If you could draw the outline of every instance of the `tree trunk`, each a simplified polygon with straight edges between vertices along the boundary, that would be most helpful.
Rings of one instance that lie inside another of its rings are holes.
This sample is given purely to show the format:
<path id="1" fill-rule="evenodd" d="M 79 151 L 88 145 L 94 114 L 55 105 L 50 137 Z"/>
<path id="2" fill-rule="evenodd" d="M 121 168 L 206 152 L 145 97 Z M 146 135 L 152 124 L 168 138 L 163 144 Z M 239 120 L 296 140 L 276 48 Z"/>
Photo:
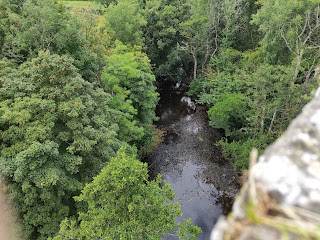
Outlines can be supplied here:
<path id="1" fill-rule="evenodd" d="M 195 80 L 197 77 L 197 58 L 195 53 L 193 54 L 194 64 L 193 79 Z"/>
<path id="2" fill-rule="evenodd" d="M 270 134 L 272 130 L 273 124 L 274 123 L 277 111 L 276 109 L 273 114 L 273 116 L 268 130 L 268 134 Z"/>
<path id="3" fill-rule="evenodd" d="M 304 51 L 302 48 L 301 50 L 297 56 L 296 57 L 296 65 L 294 75 L 293 83 L 297 80 L 299 73 L 302 60 L 304 52 Z"/>
<path id="4" fill-rule="evenodd" d="M 264 108 L 263 107 L 261 115 L 260 128 L 260 133 L 263 134 L 264 130 L 264 125 L 265 117 L 265 113 L 266 109 Z"/>

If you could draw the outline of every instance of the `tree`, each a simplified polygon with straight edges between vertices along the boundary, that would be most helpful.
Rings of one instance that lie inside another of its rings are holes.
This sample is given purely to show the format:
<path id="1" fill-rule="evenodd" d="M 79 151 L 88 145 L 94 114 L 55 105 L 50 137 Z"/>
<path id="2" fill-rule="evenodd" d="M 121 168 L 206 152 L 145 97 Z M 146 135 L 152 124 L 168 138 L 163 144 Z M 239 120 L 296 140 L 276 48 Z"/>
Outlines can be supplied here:
<path id="1" fill-rule="evenodd" d="M 207 25 L 208 21 L 207 16 L 203 11 L 204 3 L 196 1 L 190 4 L 190 8 L 191 16 L 189 20 L 179 23 L 179 28 L 181 33 L 185 39 L 181 43 L 180 49 L 188 51 L 192 56 L 194 64 L 193 69 L 193 79 L 194 81 L 197 77 L 198 61 L 199 55 L 204 53 L 206 46 L 207 48 L 207 58 L 212 54 L 216 52 L 211 53 L 211 47 L 215 47 L 211 43 L 211 39 L 214 39 L 211 32 L 207 29 Z"/>
<path id="2" fill-rule="evenodd" d="M 151 63 L 154 64 L 154 74 L 158 77 L 174 80 L 185 78 L 190 67 L 191 60 L 189 55 L 179 49 L 179 44 L 182 41 L 183 37 L 179 31 L 179 24 L 189 18 L 189 7 L 186 0 L 176 0 L 172 1 L 164 0 L 146 0 L 143 9 L 143 15 L 147 22 L 147 24 L 143 31 L 145 38 L 145 50 L 149 58 L 151 59 Z"/>
<path id="3" fill-rule="evenodd" d="M 319 32 L 320 26 L 320 5 L 318 0 L 301 0 L 297 1 L 293 0 L 275 0 L 269 1 L 261 0 L 257 2 L 262 6 L 253 18 L 253 23 L 258 25 L 260 31 L 265 35 L 261 42 L 261 46 L 266 49 L 275 57 L 274 62 L 282 60 L 281 55 L 285 56 L 285 60 L 291 60 L 287 56 L 291 53 L 294 57 L 294 75 L 292 82 L 302 82 L 310 80 L 312 77 L 312 73 L 320 60 L 320 36 Z M 300 75 L 302 72 L 306 73 Z"/>
<path id="4" fill-rule="evenodd" d="M 103 71 L 102 80 L 106 92 L 110 93 L 111 97 L 110 103 L 112 107 L 120 110 L 126 115 L 119 120 L 120 131 L 119 133 L 121 138 L 128 142 L 141 140 L 145 133 L 156 118 L 155 113 L 155 108 L 158 101 L 158 93 L 156 92 L 155 81 L 155 77 L 151 70 L 150 61 L 146 55 L 141 52 L 141 47 L 135 46 L 136 47 L 126 46 L 119 42 L 116 42 L 114 50 L 112 48 L 110 55 L 105 57 L 106 65 Z M 148 139 L 144 139 L 146 142 Z"/>
<path id="5" fill-rule="evenodd" d="M 140 11 L 140 8 L 137 0 L 121 0 L 116 4 L 112 4 L 106 9 L 105 14 L 106 23 L 107 27 L 113 36 L 114 40 L 119 40 L 125 44 L 137 45 L 144 46 L 144 39 L 142 29 L 147 23 Z"/>
<path id="6" fill-rule="evenodd" d="M 23 2 L 23 0 L 2 0 L 0 3 L 0 49 L 2 49 L 4 43 L 4 39 L 7 31 L 8 31 L 9 27 L 8 19 L 8 15 L 11 13 L 18 13 L 21 6 Z M 2 57 L 2 52 L 0 52 L 0 57 Z"/>
<path id="7" fill-rule="evenodd" d="M 211 126 L 215 128 L 220 128 L 224 130 L 226 136 L 235 135 L 236 131 L 245 126 L 246 118 L 248 114 L 247 100 L 245 96 L 241 94 L 235 94 L 225 93 L 221 96 L 221 100 L 214 105 L 214 106 L 209 109 L 208 114 Z"/>
<path id="8" fill-rule="evenodd" d="M 36 58 L 21 65 L 16 69 L 10 63 L 2 61 L 0 73 L 6 73 L 0 77 L 0 151 L 0 168 L 2 177 L 8 178 L 10 191 L 22 220 L 26 237 L 30 239 L 44 239 L 57 232 L 60 221 L 71 213 L 74 208 L 72 196 L 77 195 L 85 183 L 89 182 L 92 177 L 96 175 L 115 153 L 122 143 L 116 138 L 118 127 L 114 123 L 118 111 L 110 109 L 108 105 L 109 96 L 101 89 L 82 79 L 74 66 L 71 58 L 43 52 Z"/>
<path id="9" fill-rule="evenodd" d="M 249 46 L 248 42 L 251 42 L 250 32 L 252 28 L 249 23 L 252 13 L 252 1 L 234 0 L 211 0 L 207 1 L 189 0 L 188 3 L 190 6 L 190 17 L 179 24 L 179 31 L 183 38 L 180 43 L 180 49 L 188 51 L 192 56 L 194 65 L 193 68 L 193 79 L 197 79 L 197 70 L 201 67 L 202 76 L 200 77 L 204 78 L 206 69 L 211 59 L 216 56 L 219 52 L 230 48 L 241 49 L 245 49 Z"/>
<path id="10" fill-rule="evenodd" d="M 105 64 L 104 57 L 109 51 L 113 44 L 112 35 L 108 31 L 106 24 L 105 18 L 103 15 L 97 14 L 89 7 L 84 7 L 81 11 L 77 10 L 73 11 L 73 13 L 78 20 L 81 24 L 81 33 L 85 40 L 85 48 L 89 49 L 95 53 L 96 57 L 95 61 L 99 67 L 96 74 L 98 79 L 100 80 L 102 70 Z"/>
<path id="11" fill-rule="evenodd" d="M 182 214 L 178 204 L 173 203 L 174 194 L 169 184 L 162 180 L 159 175 L 155 181 L 149 181 L 147 164 L 137 160 L 135 155 L 126 153 L 126 149 L 122 148 L 118 153 L 91 183 L 87 184 L 80 195 L 74 199 L 79 203 L 85 206 L 83 210 L 80 210 L 79 215 L 77 219 L 66 219 L 62 221 L 59 234 L 52 240 L 75 239 L 148 239 L 152 240 L 157 239 L 161 240 L 163 235 L 167 235 L 175 229 L 176 224 L 174 218 Z M 187 224 L 184 224 L 189 231 L 191 239 L 196 239 L 200 229 Z"/>
<path id="12" fill-rule="evenodd" d="M 41 1 L 43 0 L 26 1 L 21 5 L 21 9 L 18 13 L 14 12 L 8 8 L 5 12 L 5 17 L 3 20 L 6 24 L 3 30 L 4 32 L 3 44 L 1 50 L 3 56 L 13 60 L 20 64 L 28 59 L 36 57 L 39 51 L 49 51 L 56 54 L 72 56 L 75 60 L 74 63 L 86 80 L 94 81 L 97 68 L 95 61 L 95 54 L 85 48 L 85 40 L 80 31 L 82 25 L 74 19 L 63 5 L 53 0 Z"/>
<path id="13" fill-rule="evenodd" d="M 219 18 L 207 18 L 218 28 L 218 54 L 212 57 L 204 79 L 198 79 L 191 84 L 191 93 L 198 96 L 198 102 L 207 104 L 212 107 L 208 112 L 211 126 L 224 129 L 228 140 L 219 142 L 227 156 L 232 156 L 235 168 L 242 168 L 247 166 L 247 156 L 251 147 L 262 148 L 281 134 L 306 102 L 316 83 L 313 74 L 320 57 L 319 44 L 319 16 L 320 10 L 319 1 L 309 0 L 305 1 L 265 0 L 252 1 L 230 0 L 217 1 L 209 0 L 207 9 L 215 9 L 214 14 Z M 188 30 L 189 26 L 193 31 L 192 20 L 190 25 L 186 24 L 186 39 L 191 38 L 190 45 L 197 49 L 195 56 L 201 59 L 202 48 L 198 41 L 191 42 L 197 39 L 198 34 Z M 252 25 L 248 25 L 252 16 Z"/>

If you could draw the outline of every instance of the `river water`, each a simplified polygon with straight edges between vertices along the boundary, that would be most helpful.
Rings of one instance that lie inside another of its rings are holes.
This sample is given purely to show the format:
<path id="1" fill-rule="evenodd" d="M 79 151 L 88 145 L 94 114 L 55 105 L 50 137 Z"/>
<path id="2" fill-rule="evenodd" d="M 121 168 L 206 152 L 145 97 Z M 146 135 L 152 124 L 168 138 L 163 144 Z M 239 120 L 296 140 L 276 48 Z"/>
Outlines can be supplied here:
<path id="1" fill-rule="evenodd" d="M 156 125 L 166 133 L 164 141 L 152 155 L 148 157 L 149 166 L 152 175 L 161 174 L 166 181 L 170 184 L 176 195 L 175 201 L 180 203 L 183 215 L 175 220 L 179 221 L 183 218 L 191 218 L 194 225 L 201 227 L 202 233 L 199 237 L 200 240 L 205 240 L 210 238 L 210 233 L 217 220 L 221 214 L 226 214 L 230 211 L 234 197 L 239 188 L 236 175 L 233 171 L 231 165 L 222 156 L 221 151 L 214 143 L 221 138 L 221 134 L 217 131 L 208 126 L 208 122 L 206 112 L 204 108 L 196 105 L 180 91 L 174 88 L 166 87 L 161 89 L 160 94 L 160 100 L 156 111 L 159 119 Z M 172 236 L 163 239 L 177 239 Z"/>

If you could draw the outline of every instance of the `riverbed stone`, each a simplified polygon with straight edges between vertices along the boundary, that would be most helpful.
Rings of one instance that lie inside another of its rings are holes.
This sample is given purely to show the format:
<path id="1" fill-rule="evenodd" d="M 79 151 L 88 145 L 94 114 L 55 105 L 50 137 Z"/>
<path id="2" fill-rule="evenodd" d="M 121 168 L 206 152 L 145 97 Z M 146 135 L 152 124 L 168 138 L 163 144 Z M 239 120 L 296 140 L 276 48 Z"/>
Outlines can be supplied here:
<path id="1" fill-rule="evenodd" d="M 309 237 L 319 237 L 316 232 L 317 227 L 320 219 L 320 87 L 313 100 L 305 106 L 301 113 L 290 125 L 287 131 L 266 150 L 255 165 L 252 166 L 248 174 L 248 181 L 242 189 L 233 206 L 233 213 L 227 218 L 221 218 L 212 233 L 211 240 L 225 239 L 226 236 L 231 236 L 231 239 L 239 239 L 243 240 L 254 239 L 279 239 L 286 233 L 286 239 L 305 239 Z M 294 230 L 282 230 L 289 226 Z M 302 231 L 296 232 L 297 229 Z"/>

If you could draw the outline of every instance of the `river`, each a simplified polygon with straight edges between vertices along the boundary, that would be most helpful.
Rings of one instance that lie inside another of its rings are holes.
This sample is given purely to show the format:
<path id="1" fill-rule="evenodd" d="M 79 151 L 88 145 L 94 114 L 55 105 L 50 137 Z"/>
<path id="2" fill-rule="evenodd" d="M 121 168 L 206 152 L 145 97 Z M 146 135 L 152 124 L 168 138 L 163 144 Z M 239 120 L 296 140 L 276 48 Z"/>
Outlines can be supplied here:
<path id="1" fill-rule="evenodd" d="M 176 195 L 175 201 L 180 203 L 183 214 L 183 216 L 176 219 L 177 222 L 183 218 L 191 218 L 194 225 L 201 227 L 202 233 L 199 237 L 200 240 L 206 240 L 210 238 L 210 233 L 217 220 L 221 214 L 226 214 L 230 211 L 234 197 L 239 188 L 236 175 L 233 170 L 229 162 L 223 158 L 221 151 L 214 143 L 222 137 L 218 130 L 213 129 L 208 125 L 208 121 L 205 109 L 201 106 L 197 106 L 177 88 L 168 86 L 164 86 L 160 91 L 160 100 L 158 104 L 156 112 L 159 119 L 157 126 L 167 134 L 164 141 L 148 159 L 150 171 L 154 175 L 160 173 L 163 177 L 171 186 Z M 177 239 L 171 236 L 163 239 Z"/>

